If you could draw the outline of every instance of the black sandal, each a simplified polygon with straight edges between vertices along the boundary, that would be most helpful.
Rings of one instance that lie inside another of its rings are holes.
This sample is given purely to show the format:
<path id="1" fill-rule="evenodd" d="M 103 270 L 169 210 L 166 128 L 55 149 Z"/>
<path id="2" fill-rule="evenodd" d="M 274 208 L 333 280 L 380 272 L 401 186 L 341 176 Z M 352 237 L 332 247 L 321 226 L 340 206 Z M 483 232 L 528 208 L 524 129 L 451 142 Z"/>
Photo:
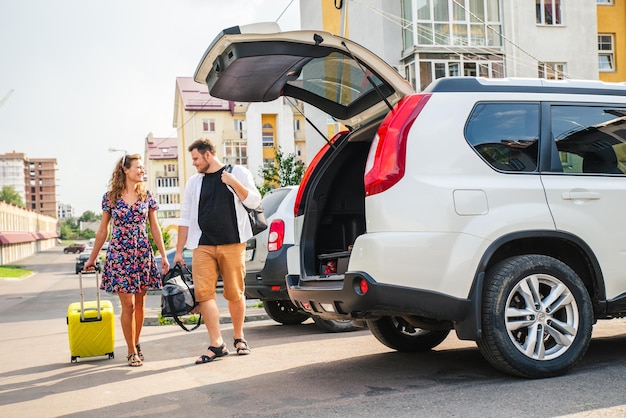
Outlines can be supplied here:
<path id="1" fill-rule="evenodd" d="M 144 360 L 144 356 L 141 350 L 140 344 L 137 344 L 136 346 L 137 354 L 139 358 L 143 363 Z"/>
<path id="2" fill-rule="evenodd" d="M 196 360 L 195 364 L 202 364 L 214 361 L 216 358 L 223 357 L 229 354 L 229 352 L 226 348 L 224 343 L 219 347 L 208 346 L 208 350 L 215 354 L 214 356 L 210 356 L 203 354 Z"/>
<path id="3" fill-rule="evenodd" d="M 138 367 L 143 365 L 142 361 L 139 358 L 137 354 L 134 353 L 127 356 L 128 366 L 133 367 Z"/>
<path id="4" fill-rule="evenodd" d="M 239 338 L 234 340 L 234 345 L 236 349 L 238 355 L 247 355 L 251 353 L 251 349 L 250 349 L 246 340 L 242 338 Z M 236 345 L 243 342 L 244 346 L 238 347 Z"/>

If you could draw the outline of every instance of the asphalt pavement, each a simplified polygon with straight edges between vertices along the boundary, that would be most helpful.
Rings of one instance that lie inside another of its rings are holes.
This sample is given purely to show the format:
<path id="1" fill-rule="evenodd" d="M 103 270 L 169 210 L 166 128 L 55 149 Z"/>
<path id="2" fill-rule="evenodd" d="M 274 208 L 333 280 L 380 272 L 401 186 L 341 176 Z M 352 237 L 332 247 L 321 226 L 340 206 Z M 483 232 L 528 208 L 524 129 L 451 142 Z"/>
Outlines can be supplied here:
<path id="1" fill-rule="evenodd" d="M 19 263 L 35 271 L 32 276 L 18 280 L 0 279 L 0 417 L 192 417 L 282 417 L 305 416 L 342 417 L 443 417 L 488 418 L 569 417 L 626 416 L 626 364 L 624 357 L 626 319 L 600 321 L 594 327 L 594 336 L 587 355 L 571 373 L 556 378 L 532 380 L 518 379 L 498 372 L 483 359 L 474 342 L 458 340 L 453 333 L 435 350 L 425 353 L 399 353 L 379 343 L 367 329 L 344 333 L 323 333 L 310 319 L 298 326 L 287 326 L 253 316 L 257 311 L 249 308 L 245 334 L 253 353 L 240 357 L 234 351 L 232 326 L 224 318 L 221 330 L 230 355 L 207 364 L 195 365 L 195 359 L 207 350 L 208 336 L 204 326 L 192 332 L 185 332 L 175 325 L 142 327 L 141 342 L 145 360 L 142 367 L 127 367 L 126 348 L 119 320 L 119 303 L 116 296 L 102 294 L 103 299 L 112 301 L 115 312 L 114 358 L 95 356 L 71 362 L 66 317 L 68 304 L 78 300 L 78 277 L 73 272 L 75 256 L 54 248 Z M 148 308 L 157 314 L 160 301 L 158 293 L 149 295 Z M 94 299 L 93 285 L 85 289 L 86 299 Z M 223 314 L 227 304 L 218 296 Z"/>
<path id="2" fill-rule="evenodd" d="M 195 358 L 206 351 L 208 336 L 204 326 L 187 334 L 176 325 L 158 325 L 158 314 L 160 310 L 160 292 L 150 291 L 146 303 L 147 313 L 141 341 L 146 360 L 143 367 L 129 368 L 126 361 L 126 348 L 119 320 L 120 309 L 118 297 L 101 291 L 101 300 L 110 300 L 114 308 L 115 318 L 115 358 L 109 359 L 105 356 L 79 358 L 77 362 L 71 363 L 66 319 L 68 304 L 79 301 L 78 275 L 74 271 L 76 254 L 63 254 L 61 246 L 35 255 L 16 263 L 34 271 L 32 275 L 19 279 L 0 278 L 0 417 L 31 417 L 82 416 L 90 410 L 89 416 L 111 416 L 106 406 L 128 402 L 128 415 L 121 407 L 113 416 L 165 415 L 178 416 L 207 416 L 203 413 L 187 411 L 184 403 L 166 402 L 169 406 L 164 409 L 144 410 L 145 405 L 133 403 L 145 397 L 146 393 L 159 394 L 175 389 L 180 390 L 190 386 L 186 369 L 194 366 Z M 232 330 L 226 301 L 218 294 L 223 336 L 233 357 L 244 357 L 234 355 Z M 272 326 L 276 323 L 268 319 L 263 308 L 247 308 L 246 321 L 264 323 Z M 85 300 L 95 300 L 95 276 L 83 275 Z M 174 404 L 178 404 L 176 411 L 168 411 Z M 216 381 L 224 379 L 222 370 Z M 142 385 L 133 390 L 133 383 Z M 150 375 L 163 378 L 150 379 Z M 192 368 L 193 373 L 203 372 Z M 259 301 L 253 300 L 248 305 Z"/>

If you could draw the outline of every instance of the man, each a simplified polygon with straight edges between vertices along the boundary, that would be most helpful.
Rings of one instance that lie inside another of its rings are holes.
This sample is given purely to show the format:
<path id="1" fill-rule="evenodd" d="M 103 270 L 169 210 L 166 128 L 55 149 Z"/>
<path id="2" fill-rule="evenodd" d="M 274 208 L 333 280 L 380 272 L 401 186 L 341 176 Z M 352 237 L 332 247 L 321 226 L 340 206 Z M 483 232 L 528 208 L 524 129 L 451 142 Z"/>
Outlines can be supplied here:
<path id="1" fill-rule="evenodd" d="M 253 236 L 247 212 L 243 205 L 249 208 L 257 207 L 261 200 L 261 196 L 248 169 L 241 166 L 234 166 L 231 173 L 226 170 L 226 166 L 216 157 L 216 148 L 209 139 L 198 139 L 188 147 L 197 174 L 193 175 L 188 181 L 186 185 L 178 231 L 178 238 L 174 262 L 184 263 L 183 250 L 186 244 L 188 248 L 193 250 L 192 265 L 195 295 L 209 335 L 210 343 L 206 353 L 202 355 L 196 360 L 196 364 L 203 364 L 228 354 L 221 333 L 219 321 L 219 311 L 216 300 L 216 288 L 218 276 L 222 275 L 223 285 L 223 294 L 228 303 L 233 326 L 234 346 L 239 355 L 250 354 L 250 349 L 244 337 L 243 328 L 245 313 L 244 281 L 245 273 L 245 249 L 246 241 Z"/>

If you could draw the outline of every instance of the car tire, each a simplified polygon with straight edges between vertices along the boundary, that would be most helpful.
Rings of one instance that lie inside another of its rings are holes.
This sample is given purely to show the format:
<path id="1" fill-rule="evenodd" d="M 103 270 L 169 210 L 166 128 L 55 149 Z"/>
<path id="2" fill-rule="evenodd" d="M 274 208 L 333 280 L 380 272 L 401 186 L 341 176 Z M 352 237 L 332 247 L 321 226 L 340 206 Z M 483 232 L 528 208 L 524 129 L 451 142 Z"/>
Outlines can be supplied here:
<path id="1" fill-rule="evenodd" d="M 63 250 L 64 254 L 68 254 L 70 252 L 66 249 Z"/>
<path id="2" fill-rule="evenodd" d="M 367 324 L 371 332 L 380 342 L 388 347 L 401 352 L 425 352 L 430 350 L 443 342 L 448 335 L 450 331 L 449 329 L 439 330 L 428 330 L 412 327 L 405 319 L 398 317 L 391 317 L 387 316 L 374 320 L 367 320 Z"/>
<path id="3" fill-rule="evenodd" d="M 351 320 L 326 320 L 315 316 L 311 316 L 315 323 L 318 327 L 326 332 L 331 332 L 335 333 L 344 332 L 349 332 L 354 331 L 358 329 Z"/>
<path id="4" fill-rule="evenodd" d="M 285 325 L 295 325 L 300 324 L 309 318 L 309 315 L 296 307 L 290 300 L 273 300 L 269 301 L 263 301 L 263 306 L 268 316 L 275 321 Z"/>
<path id="5" fill-rule="evenodd" d="M 487 272 L 482 309 L 482 334 L 478 343 L 480 351 L 488 362 L 503 372 L 526 378 L 544 378 L 562 375 L 576 365 L 584 356 L 591 340 L 593 319 L 592 304 L 588 293 L 582 281 L 576 273 L 564 263 L 552 257 L 541 255 L 522 255 L 502 261 Z"/>

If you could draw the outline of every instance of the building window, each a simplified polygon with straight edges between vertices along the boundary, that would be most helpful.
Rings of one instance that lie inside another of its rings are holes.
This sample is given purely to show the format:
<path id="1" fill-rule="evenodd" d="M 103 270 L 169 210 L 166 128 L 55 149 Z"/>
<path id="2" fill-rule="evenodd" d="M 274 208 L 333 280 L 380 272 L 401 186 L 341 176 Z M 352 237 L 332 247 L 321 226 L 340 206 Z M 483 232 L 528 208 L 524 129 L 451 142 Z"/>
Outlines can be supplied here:
<path id="1" fill-rule="evenodd" d="M 538 76 L 539 78 L 555 80 L 560 80 L 564 79 L 565 67 L 567 66 L 563 63 L 541 63 L 541 61 L 538 65 Z"/>
<path id="2" fill-rule="evenodd" d="M 275 159 L 271 158 L 267 159 L 266 157 L 264 160 L 263 158 L 263 169 L 268 170 L 274 167 L 275 167 L 276 161 L 275 163 Z"/>
<path id="3" fill-rule="evenodd" d="M 536 23 L 542 25 L 562 25 L 561 14 L 561 0 L 536 0 Z"/>
<path id="4" fill-rule="evenodd" d="M 178 187 L 179 185 L 179 179 L 176 177 L 158 177 L 160 178 L 156 178 L 156 181 L 157 187 Z"/>
<path id="5" fill-rule="evenodd" d="M 215 132 L 215 120 L 211 119 L 203 119 L 202 121 L 203 127 L 203 131 L 206 132 Z"/>
<path id="6" fill-rule="evenodd" d="M 262 146 L 265 147 L 274 147 L 274 130 L 272 125 L 268 123 L 264 124 L 263 123 L 262 132 Z"/>
<path id="7" fill-rule="evenodd" d="M 612 34 L 598 34 L 599 67 L 599 71 L 604 72 L 611 72 L 615 70 L 614 61 L 614 38 Z"/>
<path id="8" fill-rule="evenodd" d="M 420 91 L 425 89 L 430 83 L 439 78 L 455 76 L 476 76 L 490 78 L 504 78 L 504 63 L 502 57 L 495 55 L 481 56 L 483 55 L 461 54 L 420 54 L 419 71 L 418 73 L 420 78 L 419 83 Z"/>
<path id="9" fill-rule="evenodd" d="M 402 11 L 405 24 L 403 30 L 403 40 L 405 50 L 416 44 L 422 46 L 426 45 L 471 46 L 478 47 L 502 45 L 499 6 L 498 0 L 474 0 L 460 1 L 446 0 L 424 1 L 418 2 L 415 17 L 411 0 L 403 0 Z"/>
<path id="10" fill-rule="evenodd" d="M 301 129 L 301 123 L 300 119 L 294 119 L 294 131 L 300 131 Z"/>
<path id="11" fill-rule="evenodd" d="M 597 4 L 600 5 L 613 5 L 614 3 L 614 1 L 612 0 L 597 0 Z"/>
<path id="12" fill-rule="evenodd" d="M 232 141 L 224 144 L 224 163 L 236 165 L 247 165 L 247 141 Z"/>

